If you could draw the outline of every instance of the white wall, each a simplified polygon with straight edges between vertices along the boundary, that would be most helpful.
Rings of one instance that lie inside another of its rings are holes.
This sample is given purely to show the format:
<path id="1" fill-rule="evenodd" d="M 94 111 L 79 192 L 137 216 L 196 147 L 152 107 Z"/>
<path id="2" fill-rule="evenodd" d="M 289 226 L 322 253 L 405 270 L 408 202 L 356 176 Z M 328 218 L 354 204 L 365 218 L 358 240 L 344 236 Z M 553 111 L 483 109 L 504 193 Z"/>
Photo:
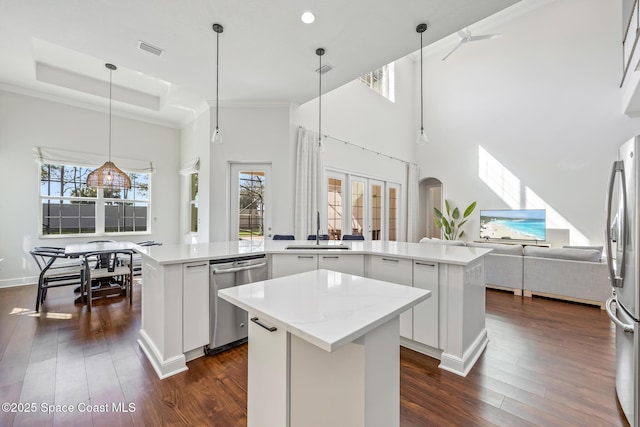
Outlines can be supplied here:
<path id="1" fill-rule="evenodd" d="M 508 20 L 515 9 L 505 11 L 470 28 L 476 34 L 502 32 L 504 37 L 464 45 L 445 61 L 440 60 L 455 44 L 456 39 L 424 52 L 425 128 L 431 144 L 415 148 L 423 177 L 436 177 L 443 182 L 444 198 L 450 199 L 458 206 L 467 206 L 473 199 L 478 201 L 478 209 L 515 208 L 547 208 L 548 227 L 571 229 L 570 241 L 575 244 L 602 244 L 604 238 L 605 196 L 610 164 L 615 159 L 617 146 L 640 131 L 640 121 L 623 116 L 619 85 L 621 77 L 621 2 L 596 0 L 560 0 L 539 2 L 540 7 L 532 7 L 533 2 L 526 0 L 512 8 L 532 8 Z M 488 167 L 491 185 L 480 179 L 479 156 L 485 153 Z M 478 210 L 466 229 L 469 240 L 478 236 Z"/>
<path id="2" fill-rule="evenodd" d="M 402 215 L 406 215 L 406 186 L 407 168 L 405 163 L 387 157 L 390 156 L 407 161 L 413 161 L 413 142 L 417 135 L 414 110 L 416 96 L 413 86 L 415 81 L 413 60 L 404 57 L 395 63 L 396 89 L 395 103 L 390 101 L 359 81 L 353 81 L 322 96 L 322 134 L 332 136 L 338 139 L 327 138 L 323 155 L 324 168 L 341 170 L 358 173 L 370 177 L 396 182 L 402 185 Z M 293 112 L 292 122 L 315 132 L 318 132 L 318 98 L 302 105 Z M 371 152 L 345 144 L 339 140 L 347 141 L 375 152 Z M 324 76 L 330 77 L 330 73 Z"/>
<path id="3" fill-rule="evenodd" d="M 229 172 L 230 164 L 235 162 L 250 163 L 272 163 L 272 224 L 273 232 L 279 234 L 293 234 L 293 160 L 291 156 L 292 134 L 289 105 L 278 104 L 269 106 L 234 106 L 221 107 L 219 117 L 224 144 L 211 146 L 210 155 L 211 170 L 209 184 L 210 202 L 211 206 L 209 219 L 210 223 L 209 241 L 222 241 L 230 239 L 230 204 L 229 195 L 230 191 Z M 212 128 L 215 123 L 215 109 L 210 109 Z"/>
<path id="4" fill-rule="evenodd" d="M 35 245 L 62 246 L 70 242 L 85 241 L 89 238 L 39 238 L 39 170 L 32 153 L 32 147 L 38 146 L 105 154 L 105 161 L 108 154 L 108 113 L 89 110 L 0 90 L 0 183 L 0 198 L 3 202 L 0 219 L 0 257 L 5 259 L 0 265 L 0 287 L 35 282 L 38 270 L 29 253 Z M 153 239 L 169 243 L 177 241 L 178 205 L 179 131 L 113 115 L 112 154 L 117 157 L 152 161 L 156 169 L 152 179 L 151 198 L 152 208 L 151 235 L 139 236 L 139 240 Z M 21 209 L 16 209 L 8 203 L 19 203 Z"/>

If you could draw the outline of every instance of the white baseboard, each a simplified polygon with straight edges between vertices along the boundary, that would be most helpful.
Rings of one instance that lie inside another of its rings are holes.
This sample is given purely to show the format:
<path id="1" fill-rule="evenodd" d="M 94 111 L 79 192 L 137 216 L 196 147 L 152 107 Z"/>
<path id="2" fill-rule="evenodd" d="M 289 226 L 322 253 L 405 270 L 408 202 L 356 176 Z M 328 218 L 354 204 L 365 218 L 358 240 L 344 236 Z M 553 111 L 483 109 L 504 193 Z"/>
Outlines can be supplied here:
<path id="1" fill-rule="evenodd" d="M 179 355 L 170 359 L 164 360 L 157 349 L 144 330 L 140 329 L 140 338 L 137 340 L 140 346 L 147 357 L 159 378 L 163 379 L 181 372 L 188 370 L 184 354 Z"/>

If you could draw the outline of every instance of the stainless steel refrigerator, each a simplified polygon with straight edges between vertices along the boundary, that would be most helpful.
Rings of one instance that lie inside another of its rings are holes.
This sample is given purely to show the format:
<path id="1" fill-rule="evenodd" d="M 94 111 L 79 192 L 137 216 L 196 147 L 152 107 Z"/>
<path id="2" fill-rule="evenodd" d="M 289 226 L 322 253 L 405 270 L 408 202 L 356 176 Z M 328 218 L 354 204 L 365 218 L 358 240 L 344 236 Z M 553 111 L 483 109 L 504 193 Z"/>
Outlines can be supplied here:
<path id="1" fill-rule="evenodd" d="M 612 294 L 606 304 L 607 313 L 616 326 L 616 390 L 619 402 L 631 427 L 640 427 L 639 399 L 640 309 L 640 253 L 637 248 L 640 243 L 640 165 L 638 161 L 640 154 L 640 135 L 620 146 L 618 153 L 618 160 L 613 163 L 609 185 L 607 201 L 607 219 L 606 234 L 607 258 Z"/>

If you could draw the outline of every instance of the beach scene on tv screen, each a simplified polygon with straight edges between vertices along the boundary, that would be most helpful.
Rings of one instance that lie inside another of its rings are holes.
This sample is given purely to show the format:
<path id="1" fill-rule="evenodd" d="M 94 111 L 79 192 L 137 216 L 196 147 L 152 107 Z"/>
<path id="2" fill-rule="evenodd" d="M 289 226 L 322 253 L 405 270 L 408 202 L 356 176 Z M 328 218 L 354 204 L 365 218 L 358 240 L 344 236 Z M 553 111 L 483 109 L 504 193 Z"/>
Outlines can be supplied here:
<path id="1" fill-rule="evenodd" d="M 544 210 L 485 210 L 480 213 L 480 238 L 499 239 L 530 240 L 538 240 L 542 241 L 546 239 L 546 216 Z"/>

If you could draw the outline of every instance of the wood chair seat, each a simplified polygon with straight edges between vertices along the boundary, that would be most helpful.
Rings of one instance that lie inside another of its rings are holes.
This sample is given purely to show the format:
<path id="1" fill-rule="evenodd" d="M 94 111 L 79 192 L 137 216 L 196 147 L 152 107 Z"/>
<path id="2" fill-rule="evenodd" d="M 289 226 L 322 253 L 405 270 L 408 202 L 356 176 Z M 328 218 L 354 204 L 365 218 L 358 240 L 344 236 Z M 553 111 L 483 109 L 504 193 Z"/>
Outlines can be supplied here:
<path id="1" fill-rule="evenodd" d="M 109 252 L 96 252 L 84 254 L 84 281 L 83 288 L 87 298 L 87 307 L 90 312 L 94 296 L 108 296 L 114 294 L 122 294 L 122 292 L 129 297 L 129 303 L 132 304 L 133 264 L 133 250 L 120 250 Z M 93 281 L 100 282 L 100 287 L 94 289 Z M 99 264 L 94 262 L 96 258 L 102 260 Z M 108 282 L 100 279 L 110 279 Z"/>

